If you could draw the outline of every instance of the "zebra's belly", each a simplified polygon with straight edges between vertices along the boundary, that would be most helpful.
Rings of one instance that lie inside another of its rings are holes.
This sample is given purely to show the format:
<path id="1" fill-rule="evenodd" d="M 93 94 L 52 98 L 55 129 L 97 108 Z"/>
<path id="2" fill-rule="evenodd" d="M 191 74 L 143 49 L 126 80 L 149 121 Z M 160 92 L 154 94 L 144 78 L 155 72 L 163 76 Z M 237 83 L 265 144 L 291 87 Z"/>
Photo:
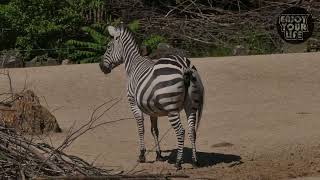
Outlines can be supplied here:
<path id="1" fill-rule="evenodd" d="M 140 108 L 142 112 L 151 116 L 166 116 L 171 112 L 179 112 L 183 109 L 184 105 L 184 91 L 182 92 L 176 92 L 170 93 L 156 94 L 156 93 L 151 97 L 153 98 L 148 98 L 144 99 L 138 103 L 138 107 Z"/>
<path id="2" fill-rule="evenodd" d="M 140 109 L 145 113 L 149 115 L 160 116 L 165 116 L 169 113 L 175 111 L 180 111 L 183 107 L 184 100 L 185 94 L 185 89 L 183 76 L 176 71 L 173 70 L 169 72 L 167 64 L 163 68 L 159 67 L 143 81 L 138 83 L 135 95 L 137 104 Z"/>

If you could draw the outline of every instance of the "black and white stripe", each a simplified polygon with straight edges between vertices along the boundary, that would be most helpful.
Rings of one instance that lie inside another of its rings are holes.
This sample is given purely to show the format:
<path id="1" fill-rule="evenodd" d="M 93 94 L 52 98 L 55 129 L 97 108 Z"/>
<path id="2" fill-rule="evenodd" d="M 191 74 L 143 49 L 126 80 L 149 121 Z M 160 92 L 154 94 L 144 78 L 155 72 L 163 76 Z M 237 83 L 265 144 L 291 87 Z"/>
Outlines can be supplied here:
<path id="1" fill-rule="evenodd" d="M 163 160 L 158 139 L 159 131 L 157 125 L 158 116 L 168 116 L 169 121 L 174 129 L 177 136 L 177 146 L 178 151 L 177 156 L 176 167 L 181 170 L 185 132 L 180 120 L 180 111 L 184 109 L 188 118 L 189 136 L 192 146 L 193 152 L 192 157 L 195 166 L 197 164 L 196 147 L 196 130 L 199 125 L 202 113 L 204 93 L 204 88 L 199 75 L 196 69 L 187 58 L 174 55 L 153 61 L 140 55 L 134 38 L 129 30 L 123 27 L 117 28 L 109 26 L 108 30 L 113 39 L 109 44 L 103 59 L 100 64 L 101 69 L 105 74 L 110 73 L 113 68 L 124 62 L 127 75 L 129 79 L 127 89 L 128 100 L 134 116 L 137 122 L 138 128 L 140 151 L 139 162 L 145 162 L 145 154 L 146 150 L 144 142 L 144 119 L 143 114 L 149 115 L 151 122 L 151 131 L 155 141 L 156 146 L 157 160 Z"/>

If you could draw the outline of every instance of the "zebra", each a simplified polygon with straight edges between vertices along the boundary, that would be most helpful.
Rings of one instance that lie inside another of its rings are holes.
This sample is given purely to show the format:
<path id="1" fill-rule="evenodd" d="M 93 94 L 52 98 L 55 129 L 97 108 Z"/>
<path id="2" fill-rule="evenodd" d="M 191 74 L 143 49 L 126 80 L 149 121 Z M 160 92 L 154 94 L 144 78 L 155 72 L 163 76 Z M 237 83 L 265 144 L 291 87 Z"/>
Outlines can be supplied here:
<path id="1" fill-rule="evenodd" d="M 189 137 L 192 147 L 192 161 L 193 167 L 199 166 L 196 151 L 196 133 L 200 123 L 204 101 L 204 87 L 196 67 L 192 65 L 189 59 L 176 55 L 171 55 L 167 57 L 153 60 L 140 55 L 139 48 L 131 31 L 123 25 L 119 27 L 108 26 L 108 32 L 114 38 L 107 44 L 107 49 L 99 65 L 101 70 L 106 74 L 110 73 L 112 69 L 123 63 L 124 63 L 126 73 L 128 77 L 127 90 L 127 98 L 137 124 L 138 128 L 140 150 L 140 154 L 138 158 L 138 162 L 142 163 L 146 161 L 145 154 L 146 150 L 144 142 L 144 114 L 149 115 L 151 123 L 151 132 L 154 139 L 156 150 L 156 161 L 165 161 L 165 159 L 161 154 L 159 142 L 158 117 L 163 116 L 167 116 L 171 125 L 175 131 L 177 138 L 177 156 L 175 166 L 178 170 L 182 169 L 182 162 L 184 143 L 185 131 L 180 120 L 180 112 L 183 108 L 187 115 L 189 131 Z"/>

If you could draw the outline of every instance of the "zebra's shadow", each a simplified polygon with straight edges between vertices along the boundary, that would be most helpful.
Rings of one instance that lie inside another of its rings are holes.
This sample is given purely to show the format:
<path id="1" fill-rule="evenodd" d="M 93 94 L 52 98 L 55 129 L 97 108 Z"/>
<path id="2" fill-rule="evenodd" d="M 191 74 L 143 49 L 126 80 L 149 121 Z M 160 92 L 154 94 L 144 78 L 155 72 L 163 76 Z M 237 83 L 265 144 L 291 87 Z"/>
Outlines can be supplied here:
<path id="1" fill-rule="evenodd" d="M 213 166 L 220 163 L 229 163 L 230 165 L 229 164 L 230 167 L 242 164 L 241 157 L 237 155 L 227 154 L 216 153 L 204 152 L 197 152 L 198 161 L 199 163 L 199 167 L 206 167 Z M 175 149 L 173 150 L 165 150 L 162 152 L 169 153 L 170 153 L 166 158 L 170 164 L 174 164 L 176 160 L 177 154 L 177 150 Z M 192 149 L 190 148 L 185 147 L 184 149 L 183 162 L 186 163 L 192 163 Z"/>

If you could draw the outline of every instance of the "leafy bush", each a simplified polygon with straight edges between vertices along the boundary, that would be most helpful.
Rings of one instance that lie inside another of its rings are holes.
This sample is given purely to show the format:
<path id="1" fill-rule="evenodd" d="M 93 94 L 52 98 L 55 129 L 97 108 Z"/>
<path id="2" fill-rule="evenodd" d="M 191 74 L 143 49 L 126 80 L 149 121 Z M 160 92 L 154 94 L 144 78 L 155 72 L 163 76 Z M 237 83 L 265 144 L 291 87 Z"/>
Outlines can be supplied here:
<path id="1" fill-rule="evenodd" d="M 247 46 L 250 51 L 250 54 L 267 54 L 278 51 L 276 50 L 277 47 L 272 40 L 272 39 L 268 33 L 263 31 L 257 31 L 259 30 L 253 31 L 248 31 L 250 30 L 243 32 L 245 38 L 243 39 L 242 44 L 246 44 L 244 45 Z"/>
<path id="2" fill-rule="evenodd" d="M 135 20 L 131 22 L 128 26 L 128 27 L 131 31 L 135 33 L 139 31 L 140 27 L 140 21 L 139 20 Z"/>
<path id="3" fill-rule="evenodd" d="M 111 23 L 99 24 L 95 24 L 91 26 L 86 26 L 81 28 L 84 33 L 88 35 L 88 36 L 81 40 L 68 40 L 65 44 L 68 50 L 64 52 L 66 56 L 76 63 L 89 63 L 98 62 L 101 60 L 101 56 L 105 53 L 107 43 L 111 40 L 107 28 L 108 24 L 115 26 L 119 25 L 122 19 L 117 19 L 112 22 L 110 17 L 107 21 Z M 140 27 L 139 20 L 135 20 L 128 24 L 128 28 L 133 32 L 138 32 Z M 158 42 L 157 37 L 152 41 L 148 41 L 149 44 L 152 45 Z"/>
<path id="4" fill-rule="evenodd" d="M 157 35 L 151 35 L 151 36 L 144 40 L 142 43 L 147 48 L 149 52 L 154 52 L 156 50 L 159 43 L 163 43 L 167 41 L 166 40 L 163 36 Z"/>
<path id="5" fill-rule="evenodd" d="M 100 61 L 101 57 L 105 51 L 106 47 L 106 44 L 110 41 L 110 37 L 106 36 L 107 32 L 107 26 L 105 25 L 100 24 L 98 25 L 92 25 L 91 27 L 87 26 L 81 28 L 83 32 L 88 34 L 89 37 L 82 41 L 80 40 L 69 40 L 66 42 L 66 46 L 71 50 L 66 52 L 68 57 L 69 58 L 74 61 L 78 63 L 87 63 L 96 62 Z"/>
<path id="6" fill-rule="evenodd" d="M 15 36 L 15 47 L 25 51 L 24 55 L 29 59 L 30 59 L 34 56 L 45 53 L 40 51 L 32 51 L 32 49 L 54 49 L 58 47 L 60 42 L 67 38 L 70 33 L 77 30 L 83 22 L 80 11 L 70 5 L 69 1 L 63 0 L 60 1 L 50 0 L 45 1 L 41 0 L 11 0 L 8 4 L 2 5 L 1 4 L 0 13 L 7 23 L 8 22 L 7 26 L 14 31 Z M 57 52 L 53 50 L 46 52 L 52 54 Z"/>

